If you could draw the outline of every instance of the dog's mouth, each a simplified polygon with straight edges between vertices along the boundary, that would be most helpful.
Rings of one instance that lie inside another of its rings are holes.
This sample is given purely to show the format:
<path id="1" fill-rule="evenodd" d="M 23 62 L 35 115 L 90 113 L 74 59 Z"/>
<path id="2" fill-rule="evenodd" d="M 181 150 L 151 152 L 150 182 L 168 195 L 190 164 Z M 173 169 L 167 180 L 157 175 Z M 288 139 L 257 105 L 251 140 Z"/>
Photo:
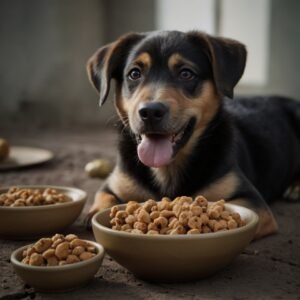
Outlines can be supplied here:
<path id="1" fill-rule="evenodd" d="M 137 136 L 138 144 L 138 156 L 141 162 L 147 166 L 157 168 L 168 165 L 172 160 L 180 149 L 187 143 L 193 132 L 194 127 L 196 122 L 196 118 L 192 117 L 180 130 L 175 133 L 159 132 L 146 132 L 142 134 Z"/>

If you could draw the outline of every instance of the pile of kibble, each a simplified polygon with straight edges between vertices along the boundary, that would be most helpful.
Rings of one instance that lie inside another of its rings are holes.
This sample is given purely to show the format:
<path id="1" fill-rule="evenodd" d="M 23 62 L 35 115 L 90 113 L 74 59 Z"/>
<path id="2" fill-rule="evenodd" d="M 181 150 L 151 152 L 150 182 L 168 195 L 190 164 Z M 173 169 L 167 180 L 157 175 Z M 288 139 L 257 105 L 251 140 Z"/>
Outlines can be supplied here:
<path id="1" fill-rule="evenodd" d="M 47 188 L 43 190 L 39 189 L 21 188 L 16 187 L 12 187 L 5 193 L 0 194 L 0 206 L 16 207 L 33 206 L 47 205 L 63 203 L 69 201 L 66 195 L 60 193 L 55 189 L 51 188 Z"/>
<path id="2" fill-rule="evenodd" d="M 112 229 L 131 233 L 142 234 L 168 234 L 172 235 L 177 234 L 195 234 L 215 232 L 223 230 L 228 230 L 240 227 L 245 225 L 239 214 L 235 212 L 230 212 L 225 209 L 225 201 L 222 199 L 209 205 L 206 198 L 199 196 L 194 199 L 190 197 L 183 196 L 175 198 L 172 202 L 170 198 L 164 197 L 159 203 L 151 199 L 142 204 L 134 201 L 127 202 L 125 210 L 120 210 L 118 206 L 111 207 L 110 214 Z"/>
<path id="3" fill-rule="evenodd" d="M 79 239 L 75 234 L 69 234 L 65 236 L 61 234 L 56 234 L 50 238 L 42 238 L 30 247 L 23 251 L 22 256 L 22 261 L 23 263 L 35 266 L 58 266 L 75 263 L 89 259 L 95 256 L 97 251 L 95 246 L 84 240 Z"/>

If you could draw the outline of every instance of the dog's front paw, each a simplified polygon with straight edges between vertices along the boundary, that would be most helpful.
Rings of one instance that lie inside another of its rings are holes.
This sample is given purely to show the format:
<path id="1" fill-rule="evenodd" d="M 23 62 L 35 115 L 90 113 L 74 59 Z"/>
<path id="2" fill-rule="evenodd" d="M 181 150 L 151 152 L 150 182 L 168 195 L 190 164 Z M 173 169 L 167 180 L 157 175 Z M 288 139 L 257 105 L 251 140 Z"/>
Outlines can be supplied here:
<path id="1" fill-rule="evenodd" d="M 92 226 L 92 217 L 98 212 L 104 210 L 113 206 L 117 204 L 118 202 L 115 196 L 111 194 L 104 192 L 100 192 L 96 193 L 95 198 L 93 204 L 89 210 L 88 214 L 87 215 L 84 219 L 84 223 L 85 227 L 89 230 L 91 230 Z"/>
<path id="2" fill-rule="evenodd" d="M 299 181 L 295 181 L 285 192 L 284 195 L 284 199 L 291 202 L 295 202 L 300 201 L 300 180 L 297 180 Z"/>

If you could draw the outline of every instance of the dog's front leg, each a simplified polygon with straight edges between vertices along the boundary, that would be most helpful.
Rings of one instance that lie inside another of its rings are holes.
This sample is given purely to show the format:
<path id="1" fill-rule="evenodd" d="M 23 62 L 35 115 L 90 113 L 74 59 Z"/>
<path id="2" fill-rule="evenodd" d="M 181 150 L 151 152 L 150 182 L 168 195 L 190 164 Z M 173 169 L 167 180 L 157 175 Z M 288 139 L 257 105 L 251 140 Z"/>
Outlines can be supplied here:
<path id="1" fill-rule="evenodd" d="M 273 214 L 268 206 L 265 202 L 261 197 L 250 198 L 244 197 L 246 198 L 240 198 L 232 199 L 229 203 L 237 204 L 238 205 L 249 208 L 253 210 L 258 214 L 259 220 L 257 229 L 255 234 L 254 239 L 258 239 L 275 233 L 278 231 L 278 226 Z"/>
<path id="2" fill-rule="evenodd" d="M 117 200 L 116 196 L 111 193 L 104 190 L 101 190 L 95 193 L 94 201 L 90 209 L 89 210 L 89 215 L 93 216 L 96 212 L 101 211 L 107 208 L 109 208 L 115 205 L 121 203 Z"/>
<path id="3" fill-rule="evenodd" d="M 108 178 L 104 185 L 95 195 L 94 201 L 90 209 L 87 217 L 85 221 L 89 227 L 92 216 L 99 211 L 109 208 L 117 204 L 125 203 L 131 200 L 139 202 L 145 201 L 150 198 L 155 199 L 154 195 L 144 189 L 138 182 L 138 181 L 128 174 L 120 169 L 117 165 L 112 174 Z"/>
<path id="4" fill-rule="evenodd" d="M 96 192 L 92 206 L 91 206 L 87 215 L 84 221 L 86 225 L 86 227 L 90 229 L 91 227 L 91 220 L 94 215 L 98 212 L 111 207 L 115 205 L 120 203 L 116 197 L 116 196 L 111 193 L 105 188 L 106 186 L 104 188 Z"/>

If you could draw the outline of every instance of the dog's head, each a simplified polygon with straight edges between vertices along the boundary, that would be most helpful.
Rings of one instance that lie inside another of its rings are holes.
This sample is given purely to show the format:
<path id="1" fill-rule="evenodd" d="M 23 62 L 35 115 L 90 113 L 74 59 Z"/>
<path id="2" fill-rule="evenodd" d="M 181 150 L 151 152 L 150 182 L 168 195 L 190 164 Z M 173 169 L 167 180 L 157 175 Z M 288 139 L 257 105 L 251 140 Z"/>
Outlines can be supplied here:
<path id="1" fill-rule="evenodd" d="M 233 40 L 213 37 L 203 33 L 193 31 L 186 33 L 174 31 L 164 31 L 145 34 L 132 33 L 123 36 L 115 42 L 99 49 L 88 61 L 87 67 L 90 80 L 100 94 L 100 106 L 104 103 L 108 96 L 111 78 L 116 79 L 116 91 L 115 106 L 122 121 L 137 137 L 138 145 L 137 149 L 139 158 L 145 165 L 152 167 L 159 167 L 168 165 L 181 153 L 188 152 L 196 139 L 200 136 L 221 107 L 222 96 L 233 97 L 233 89 L 243 74 L 246 58 L 246 51 L 243 45 Z"/>

